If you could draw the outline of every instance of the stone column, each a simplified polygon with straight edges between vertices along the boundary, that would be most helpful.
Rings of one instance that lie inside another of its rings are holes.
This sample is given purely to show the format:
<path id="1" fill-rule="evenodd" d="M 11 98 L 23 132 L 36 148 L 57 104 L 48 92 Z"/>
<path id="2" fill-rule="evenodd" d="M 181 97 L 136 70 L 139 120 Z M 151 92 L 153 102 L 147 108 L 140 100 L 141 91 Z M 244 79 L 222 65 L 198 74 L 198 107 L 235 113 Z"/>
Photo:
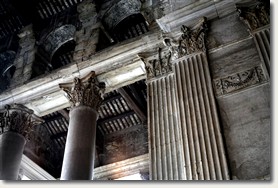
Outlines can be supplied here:
<path id="1" fill-rule="evenodd" d="M 171 52 L 175 55 L 172 63 L 174 64 L 174 76 L 177 86 L 176 91 L 178 104 L 180 112 L 181 129 L 183 142 L 184 154 L 184 158 L 186 166 L 186 179 L 193 180 L 228 180 L 229 178 L 227 163 L 223 143 L 219 120 L 211 80 L 207 57 L 206 55 L 205 36 L 207 29 L 206 18 L 202 18 L 192 29 L 185 26 L 181 28 L 182 34 L 176 43 L 170 39 L 165 39 L 165 44 L 169 46 Z"/>
<path id="2" fill-rule="evenodd" d="M 17 180 L 21 161 L 25 144 L 28 137 L 29 132 L 32 131 L 32 126 L 43 123 L 43 119 L 39 118 L 38 116 L 34 115 L 33 111 L 20 104 L 14 104 L 12 105 L 7 105 L 5 109 L 0 111 L 0 179 L 5 180 Z"/>
<path id="3" fill-rule="evenodd" d="M 255 1 L 256 2 L 250 5 L 246 6 L 244 5 L 246 4 L 237 4 L 237 10 L 239 14 L 240 19 L 246 24 L 251 35 L 252 35 L 264 67 L 270 76 L 270 9 L 269 5 L 265 5 L 263 2 Z"/>
<path id="4" fill-rule="evenodd" d="M 95 73 L 92 72 L 85 77 L 81 79 L 75 78 L 73 83 L 61 84 L 59 85 L 66 93 L 72 105 L 70 113 L 69 127 L 67 137 L 63 162 L 61 176 L 61 180 L 88 180 L 92 179 L 93 175 L 95 152 L 96 126 L 97 116 L 98 118 L 97 110 L 101 103 L 102 99 L 102 95 L 104 92 L 104 84 L 97 81 Z"/>
<path id="5" fill-rule="evenodd" d="M 147 73 L 147 86 L 148 108 L 148 124 L 150 167 L 150 180 L 180 180 L 185 179 L 185 168 L 181 136 L 181 130 L 179 118 L 177 99 L 175 92 L 176 88 L 176 85 L 170 62 L 171 55 L 160 48 L 159 47 L 158 54 L 156 51 L 155 55 L 147 55 L 151 58 L 144 58 L 145 54 L 140 54 L 140 56 L 144 62 Z"/>

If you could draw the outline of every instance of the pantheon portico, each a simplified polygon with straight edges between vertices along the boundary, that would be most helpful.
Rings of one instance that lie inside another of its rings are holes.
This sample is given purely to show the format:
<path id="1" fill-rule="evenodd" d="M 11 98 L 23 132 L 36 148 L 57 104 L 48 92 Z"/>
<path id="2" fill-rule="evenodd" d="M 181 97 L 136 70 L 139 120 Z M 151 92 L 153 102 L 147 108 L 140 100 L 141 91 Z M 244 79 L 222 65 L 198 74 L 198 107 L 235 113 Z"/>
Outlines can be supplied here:
<path id="1" fill-rule="evenodd" d="M 35 180 L 116 180 L 137 174 L 142 180 L 271 180 L 271 109 L 270 78 L 271 74 L 270 55 L 270 1 L 208 0 L 196 1 L 140 0 L 0 0 L 0 180 L 21 180 L 25 178 Z"/>

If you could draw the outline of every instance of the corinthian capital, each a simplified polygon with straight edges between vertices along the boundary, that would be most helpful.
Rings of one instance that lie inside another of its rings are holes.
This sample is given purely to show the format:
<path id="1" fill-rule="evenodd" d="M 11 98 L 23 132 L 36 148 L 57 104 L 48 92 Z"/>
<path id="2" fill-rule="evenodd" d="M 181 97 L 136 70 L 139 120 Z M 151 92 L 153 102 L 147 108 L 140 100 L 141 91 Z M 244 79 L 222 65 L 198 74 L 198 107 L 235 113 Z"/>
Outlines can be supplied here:
<path id="1" fill-rule="evenodd" d="M 34 126 L 40 124 L 44 122 L 44 120 L 34 114 L 34 111 L 20 104 L 14 104 L 10 105 L 6 105 L 4 110 L 0 110 L 0 134 L 2 134 L 5 132 L 9 131 L 16 132 L 22 135 L 28 140 L 29 140 L 29 134 Z"/>
<path id="2" fill-rule="evenodd" d="M 249 31 L 253 31 L 269 24 L 270 24 L 270 11 L 269 6 L 267 3 L 263 3 L 263 1 L 255 1 L 254 3 L 250 5 L 242 3 L 240 4 L 236 4 L 237 10 L 240 18 L 248 27 Z"/>
<path id="3" fill-rule="evenodd" d="M 208 18 L 204 17 L 192 28 L 190 28 L 184 25 L 181 28 L 182 35 L 176 40 L 169 37 L 164 37 L 164 41 L 163 42 L 165 46 L 168 46 L 169 50 L 172 55 L 172 59 L 174 60 L 190 54 L 201 52 L 205 52 L 206 51 L 205 40 L 205 36 L 207 29 L 208 31 L 207 23 L 207 19 Z"/>
<path id="4" fill-rule="evenodd" d="M 97 78 L 94 71 L 91 72 L 91 73 L 84 77 L 84 78 L 80 79 L 76 77 L 73 82 L 69 83 L 67 83 L 59 84 L 60 88 L 62 88 L 65 93 L 66 93 L 66 97 L 70 100 L 72 107 L 83 105 L 91 107 L 97 110 L 101 103 L 103 99 L 104 90 L 106 85 L 102 82 L 98 82 Z"/>

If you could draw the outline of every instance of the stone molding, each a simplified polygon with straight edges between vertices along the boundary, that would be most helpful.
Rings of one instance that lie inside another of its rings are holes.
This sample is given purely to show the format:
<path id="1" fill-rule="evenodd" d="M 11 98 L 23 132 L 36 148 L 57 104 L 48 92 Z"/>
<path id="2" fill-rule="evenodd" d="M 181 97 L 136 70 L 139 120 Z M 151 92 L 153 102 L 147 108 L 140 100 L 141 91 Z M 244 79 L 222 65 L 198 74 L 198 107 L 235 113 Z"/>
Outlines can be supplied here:
<path id="1" fill-rule="evenodd" d="M 264 82 L 267 81 L 267 80 L 260 65 L 247 70 L 233 74 L 226 77 L 214 80 L 213 82 L 216 96 L 219 96 L 227 94 L 244 89 L 253 85 L 256 85 Z"/>
<path id="2" fill-rule="evenodd" d="M 171 55 L 173 60 L 175 60 L 187 55 L 189 55 L 200 52 L 206 52 L 205 40 L 205 36 L 206 32 L 208 29 L 207 22 L 207 18 L 203 17 L 194 27 L 190 28 L 184 25 L 182 25 L 181 29 L 182 33 L 180 37 L 176 40 L 170 37 L 164 36 L 164 42 L 163 40 L 164 45 L 168 47 L 169 51 L 172 55 Z"/>
<path id="3" fill-rule="evenodd" d="M 25 155 L 23 154 L 20 166 L 20 169 L 22 169 L 22 173 L 32 180 L 56 180 L 55 178 L 39 166 L 29 158 Z"/>
<path id="4" fill-rule="evenodd" d="M 131 158 L 121 161 L 103 166 L 98 167 L 94 169 L 94 180 L 111 180 L 120 178 L 126 176 L 138 173 L 143 173 L 147 174 L 149 169 L 149 154 L 145 154 L 135 157 Z"/>
<path id="5" fill-rule="evenodd" d="M 66 97 L 70 100 L 71 106 L 74 107 L 81 105 L 83 105 L 91 107 L 96 110 L 100 107 L 102 101 L 105 88 L 105 84 L 102 82 L 98 82 L 96 75 L 94 71 L 93 71 L 88 74 L 88 75 L 81 79 L 76 77 L 75 77 L 73 82 L 69 83 L 67 83 L 59 84 L 59 87 L 66 93 Z"/>
<path id="6" fill-rule="evenodd" d="M 245 4 L 236 4 L 238 14 L 240 18 L 248 27 L 249 31 L 253 32 L 254 31 L 260 28 L 270 24 L 270 18 L 269 14 L 270 10 L 261 2 L 256 2 L 255 4 L 249 7 L 244 5 Z"/>
<path id="7" fill-rule="evenodd" d="M 21 104 L 14 104 L 10 105 L 6 105 L 4 110 L 0 110 L 0 134 L 2 134 L 8 131 L 16 132 L 22 135 L 28 140 L 30 135 L 29 134 L 32 130 L 32 128 L 36 125 L 43 123 L 44 121 L 43 119 L 35 115 L 33 110 L 30 109 Z"/>

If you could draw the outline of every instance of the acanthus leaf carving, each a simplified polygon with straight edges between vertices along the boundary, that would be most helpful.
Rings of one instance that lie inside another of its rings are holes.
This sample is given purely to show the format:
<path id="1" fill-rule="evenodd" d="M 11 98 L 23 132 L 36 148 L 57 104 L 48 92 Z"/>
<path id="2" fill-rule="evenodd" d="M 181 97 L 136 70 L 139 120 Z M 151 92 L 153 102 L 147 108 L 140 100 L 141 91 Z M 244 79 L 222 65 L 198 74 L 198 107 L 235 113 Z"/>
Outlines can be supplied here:
<path id="1" fill-rule="evenodd" d="M 29 137 L 32 130 L 35 125 L 39 125 L 45 121 L 41 118 L 35 115 L 33 110 L 30 109 L 21 104 L 15 104 L 17 103 L 10 105 L 6 105 L 4 109 L 0 111 L 0 134 L 2 134 L 5 132 L 9 131 L 16 132 L 22 135 L 28 140 L 30 139 Z"/>
<path id="2" fill-rule="evenodd" d="M 248 27 L 250 31 L 253 31 L 269 24 L 270 22 L 269 13 L 269 9 L 261 2 L 257 2 L 252 6 L 247 6 L 244 4 L 238 4 L 236 5 L 238 13 L 240 18 Z"/>
<path id="3" fill-rule="evenodd" d="M 60 88 L 62 88 L 70 102 L 72 107 L 83 105 L 91 107 L 96 110 L 100 107 L 102 101 L 105 88 L 105 84 L 102 82 L 98 82 L 97 78 L 94 71 L 92 71 L 92 72 L 83 78 L 82 79 L 78 78 L 74 78 L 74 82 L 69 83 L 59 84 Z"/>
<path id="4" fill-rule="evenodd" d="M 207 23 L 207 19 L 208 18 L 204 17 L 198 22 L 198 24 L 191 29 L 183 24 L 181 28 L 182 34 L 177 40 L 173 39 L 170 37 L 164 37 L 164 42 L 163 40 L 164 45 L 168 47 L 169 50 L 172 55 L 172 59 L 174 60 L 182 57 L 188 55 L 199 52 L 206 52 L 205 40 L 205 36 L 206 32 L 208 29 Z"/>
<path id="5" fill-rule="evenodd" d="M 145 68 L 147 75 L 147 79 L 151 79 L 153 78 L 162 76 L 172 72 L 171 55 L 171 53 L 163 51 L 163 49 L 162 48 L 158 48 L 157 53 L 154 58 L 146 58 L 142 57 L 139 53 L 139 56 L 144 63 L 145 64 Z"/>

